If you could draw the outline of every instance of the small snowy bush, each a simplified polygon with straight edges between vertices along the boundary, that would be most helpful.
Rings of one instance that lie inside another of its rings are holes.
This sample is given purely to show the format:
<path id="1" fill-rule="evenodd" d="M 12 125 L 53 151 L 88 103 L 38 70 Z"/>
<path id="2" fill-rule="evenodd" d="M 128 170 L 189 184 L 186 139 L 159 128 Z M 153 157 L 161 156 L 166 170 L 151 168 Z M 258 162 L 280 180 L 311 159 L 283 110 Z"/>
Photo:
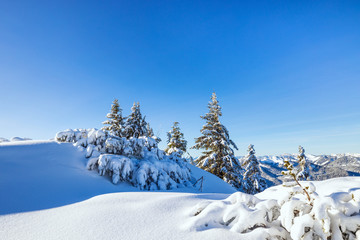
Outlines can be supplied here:
<path id="1" fill-rule="evenodd" d="M 88 170 L 98 170 L 100 175 L 110 176 L 114 184 L 121 182 L 127 182 L 143 190 L 166 190 L 186 186 L 191 186 L 191 174 L 186 162 L 180 155 L 175 154 L 167 155 L 157 147 L 157 139 L 154 137 L 146 137 L 142 136 L 137 138 L 133 137 L 128 138 L 115 136 L 96 129 L 77 129 L 73 130 L 69 129 L 62 132 L 57 133 L 55 139 L 61 142 L 70 142 L 82 149 L 86 149 L 85 157 L 89 158 L 87 165 Z"/>
<path id="2" fill-rule="evenodd" d="M 359 239 L 360 235 L 360 189 L 356 189 L 348 192 L 340 192 L 334 193 L 328 196 L 319 196 L 315 191 L 315 186 L 309 181 L 307 188 L 311 194 L 312 198 L 310 203 L 303 193 L 303 189 L 298 186 L 291 188 L 283 188 L 286 194 L 280 199 L 276 200 L 272 199 L 262 200 L 250 195 L 242 193 L 236 193 L 224 200 L 203 202 L 199 204 L 192 210 L 190 228 L 196 230 L 205 230 L 211 228 L 225 228 L 241 234 L 254 234 L 254 236 L 260 233 L 261 239 Z"/>

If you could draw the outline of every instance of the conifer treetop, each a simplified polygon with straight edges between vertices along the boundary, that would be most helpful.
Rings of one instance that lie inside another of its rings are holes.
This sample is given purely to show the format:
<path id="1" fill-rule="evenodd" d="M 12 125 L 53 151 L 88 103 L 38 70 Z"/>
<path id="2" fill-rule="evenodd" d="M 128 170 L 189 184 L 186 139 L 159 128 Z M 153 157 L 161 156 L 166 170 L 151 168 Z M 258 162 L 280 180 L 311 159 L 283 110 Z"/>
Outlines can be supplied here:
<path id="1" fill-rule="evenodd" d="M 169 154 L 176 152 L 181 156 L 182 154 L 186 152 L 187 142 L 184 138 L 184 134 L 180 131 L 179 122 L 174 122 L 174 124 L 171 131 L 168 132 L 167 148 L 165 150 L 166 153 Z"/>
<path id="2" fill-rule="evenodd" d="M 122 133 L 124 128 L 124 122 L 125 118 L 123 118 L 122 114 L 122 110 L 118 102 L 118 99 L 114 99 L 113 103 L 111 107 L 111 111 L 105 116 L 109 119 L 103 122 L 103 124 L 109 126 L 105 126 L 101 129 L 108 132 L 113 135 L 120 137 L 122 137 Z"/>
<path id="3" fill-rule="evenodd" d="M 243 165 L 243 166 L 246 165 L 245 170 L 245 172 L 243 178 L 243 187 L 246 193 L 253 194 L 263 191 L 266 187 L 266 183 L 265 179 L 261 177 L 260 165 L 255 155 L 255 152 L 254 145 L 250 144 L 248 147 L 248 154 L 245 158 Z"/>
<path id="4" fill-rule="evenodd" d="M 129 115 L 125 124 L 124 136 L 128 139 L 132 137 L 138 138 L 144 136 L 148 136 L 147 125 L 147 123 L 144 116 L 143 118 L 140 110 L 140 106 L 139 102 L 134 102 L 134 103 L 131 109 L 132 111 L 130 115 Z"/>

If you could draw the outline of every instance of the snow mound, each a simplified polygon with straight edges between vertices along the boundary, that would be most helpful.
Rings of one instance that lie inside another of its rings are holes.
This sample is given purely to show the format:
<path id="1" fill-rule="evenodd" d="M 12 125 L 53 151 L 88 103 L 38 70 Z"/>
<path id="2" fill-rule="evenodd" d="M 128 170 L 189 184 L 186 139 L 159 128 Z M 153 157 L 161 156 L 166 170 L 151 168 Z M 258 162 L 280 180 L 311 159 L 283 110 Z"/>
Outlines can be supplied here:
<path id="1" fill-rule="evenodd" d="M 9 142 L 9 140 L 5 138 L 0 137 L 0 143 L 7 142 Z"/>
<path id="2" fill-rule="evenodd" d="M 126 182 L 143 190 L 166 190 L 184 187 L 191 187 L 196 180 L 191 176 L 190 170 L 185 160 L 175 153 L 168 155 L 157 147 L 157 143 L 156 138 L 150 137 L 127 138 L 114 136 L 100 130 L 94 129 L 74 129 L 76 130 L 69 129 L 56 134 L 55 139 L 60 142 L 73 142 L 75 146 L 86 151 L 86 157 L 90 159 L 87 164 L 88 170 L 98 170 L 100 175 L 110 176 L 114 184 L 121 182 Z"/>
<path id="3" fill-rule="evenodd" d="M 308 182 L 308 188 L 310 191 L 312 198 L 310 202 L 305 199 L 301 188 L 297 187 L 287 188 L 282 189 L 278 199 L 274 199 L 270 198 L 262 200 L 254 196 L 238 192 L 233 194 L 225 200 L 217 200 L 200 202 L 192 209 L 187 227 L 189 230 L 200 231 L 216 228 L 220 228 L 227 229 L 245 236 L 250 234 L 255 237 L 258 233 L 264 239 L 355 239 L 359 239 L 360 235 L 360 188 L 355 188 L 351 189 L 347 192 L 335 192 L 326 196 L 317 195 L 314 183 Z M 259 196 L 267 195 L 263 193 Z"/>
<path id="4" fill-rule="evenodd" d="M 12 142 L 19 141 L 28 141 L 33 139 L 29 138 L 24 137 L 26 138 L 17 137 L 13 137 L 9 140 Z"/>
<path id="5" fill-rule="evenodd" d="M 23 137 L 25 138 L 17 137 L 12 137 L 10 140 L 5 138 L 0 137 L 0 143 L 12 142 L 23 141 L 28 141 L 33 139 L 29 138 Z"/>

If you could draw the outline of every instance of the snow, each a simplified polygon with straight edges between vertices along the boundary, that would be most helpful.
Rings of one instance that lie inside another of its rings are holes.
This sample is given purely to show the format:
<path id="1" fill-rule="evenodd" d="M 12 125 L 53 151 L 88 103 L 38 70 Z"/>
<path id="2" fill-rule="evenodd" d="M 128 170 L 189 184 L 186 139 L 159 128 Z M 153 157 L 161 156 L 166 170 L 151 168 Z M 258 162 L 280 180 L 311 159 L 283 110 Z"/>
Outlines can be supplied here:
<path id="1" fill-rule="evenodd" d="M 30 239 L 120 239 L 124 240 L 132 239 L 217 239 L 220 235 L 224 235 L 222 239 L 233 239 L 238 235 L 234 233 L 227 233 L 221 229 L 207 232 L 194 232 L 184 231 L 181 227 L 188 217 L 184 210 L 196 204 L 199 200 L 196 195 L 187 193 L 134 192 L 129 193 L 117 193 L 98 196 L 82 202 L 58 208 L 40 211 L 4 216 L 0 217 L 0 238 L 9 240 Z"/>
<path id="2" fill-rule="evenodd" d="M 311 197 L 310 203 L 305 197 L 302 188 L 298 187 L 291 188 L 280 186 L 270 188 L 261 193 L 254 196 L 238 192 L 233 194 L 224 200 L 209 200 L 198 203 L 192 210 L 192 213 L 187 225 L 187 229 L 191 231 L 202 231 L 220 228 L 239 233 L 239 238 L 248 237 L 256 238 L 254 234 L 261 232 L 259 239 L 275 238 L 278 239 L 314 239 L 318 238 L 327 240 L 330 236 L 334 239 L 355 239 L 360 233 L 360 178 L 351 178 L 349 177 L 336 179 L 337 185 L 335 189 L 325 191 L 319 190 L 320 194 L 315 192 L 317 188 L 322 189 L 332 181 L 314 182 L 301 182 L 302 185 L 307 186 Z"/>
<path id="3" fill-rule="evenodd" d="M 239 192 L 217 177 L 196 167 L 189 165 L 192 175 L 197 179 L 204 177 L 203 192 L 199 192 L 199 183 L 194 187 L 186 187 L 165 191 L 142 191 L 126 183 L 113 184 L 106 178 L 99 176 L 97 172 L 87 170 L 86 165 L 89 160 L 85 157 L 87 149 L 81 151 L 71 143 L 60 143 L 53 141 L 24 141 L 0 143 L 0 239 L 125 239 L 262 239 L 280 236 L 286 239 L 296 239 L 305 233 L 306 226 L 318 231 L 324 231 L 325 236 L 335 226 L 341 226 L 337 232 L 333 230 L 334 236 L 342 236 L 340 231 L 355 232 L 350 238 L 360 237 L 360 220 L 359 216 L 360 204 L 360 177 L 348 177 L 316 182 L 300 182 L 305 185 L 309 183 L 309 191 L 317 190 L 314 194 L 314 207 L 310 210 L 309 205 L 298 189 L 276 186 L 268 189 L 254 196 Z M 293 209 L 298 209 L 305 214 L 295 217 L 291 213 L 297 214 Z M 320 226 L 318 219 L 324 220 Z M 292 201 L 285 201 L 291 197 Z"/>

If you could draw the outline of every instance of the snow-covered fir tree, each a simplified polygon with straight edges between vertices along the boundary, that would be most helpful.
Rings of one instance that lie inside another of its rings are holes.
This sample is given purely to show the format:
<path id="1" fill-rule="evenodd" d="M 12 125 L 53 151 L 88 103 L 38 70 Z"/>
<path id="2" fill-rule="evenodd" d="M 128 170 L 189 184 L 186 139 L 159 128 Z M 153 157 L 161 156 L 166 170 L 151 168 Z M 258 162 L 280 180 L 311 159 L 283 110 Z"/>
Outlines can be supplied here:
<path id="1" fill-rule="evenodd" d="M 151 128 L 149 123 L 146 124 L 147 137 L 153 137 L 154 135 L 153 129 Z"/>
<path id="2" fill-rule="evenodd" d="M 210 101 L 208 104 L 209 112 L 203 116 L 200 117 L 206 121 L 206 123 L 201 130 L 202 136 L 195 139 L 195 145 L 191 148 L 196 149 L 203 149 L 202 155 L 196 160 L 197 166 L 207 171 L 212 173 L 232 185 L 237 189 L 241 189 L 241 182 L 242 178 L 241 173 L 241 167 L 238 160 L 234 155 L 233 148 L 238 149 L 234 142 L 230 139 L 228 129 L 220 122 L 219 117 L 222 116 L 221 108 L 218 101 L 215 93 L 213 93 Z"/>
<path id="3" fill-rule="evenodd" d="M 128 139 L 132 137 L 138 138 L 144 136 L 148 136 L 147 129 L 147 122 L 145 121 L 145 117 L 143 118 L 141 113 L 140 110 L 140 104 L 138 103 L 134 103 L 133 107 L 131 108 L 132 112 L 131 113 L 127 118 L 125 125 L 124 136 Z"/>
<path id="4" fill-rule="evenodd" d="M 179 154 L 179 156 L 181 156 L 186 152 L 187 142 L 184 138 L 184 134 L 180 131 L 179 123 L 175 121 L 171 131 L 168 132 L 168 136 L 167 147 L 165 150 L 165 152 L 169 155 L 175 153 Z"/>
<path id="5" fill-rule="evenodd" d="M 243 161 L 243 166 L 247 166 L 245 168 L 245 172 L 243 178 L 243 188 L 246 193 L 251 194 L 255 194 L 264 190 L 267 188 L 265 179 L 261 177 L 259 162 L 256 157 L 254 147 L 251 143 L 248 148 L 248 154 L 245 158 L 244 163 Z"/>
<path id="6" fill-rule="evenodd" d="M 101 129 L 108 132 L 112 135 L 120 137 L 122 137 L 125 123 L 125 118 L 123 118 L 122 114 L 122 110 L 119 105 L 118 100 L 119 99 L 115 99 L 111 107 L 111 111 L 105 116 L 109 119 L 103 122 L 105 126 Z"/>
<path id="7" fill-rule="evenodd" d="M 309 166 L 306 160 L 305 151 L 303 147 L 301 146 L 299 146 L 299 156 L 298 154 L 299 171 L 297 175 L 298 180 L 311 180 L 310 171 Z"/>

